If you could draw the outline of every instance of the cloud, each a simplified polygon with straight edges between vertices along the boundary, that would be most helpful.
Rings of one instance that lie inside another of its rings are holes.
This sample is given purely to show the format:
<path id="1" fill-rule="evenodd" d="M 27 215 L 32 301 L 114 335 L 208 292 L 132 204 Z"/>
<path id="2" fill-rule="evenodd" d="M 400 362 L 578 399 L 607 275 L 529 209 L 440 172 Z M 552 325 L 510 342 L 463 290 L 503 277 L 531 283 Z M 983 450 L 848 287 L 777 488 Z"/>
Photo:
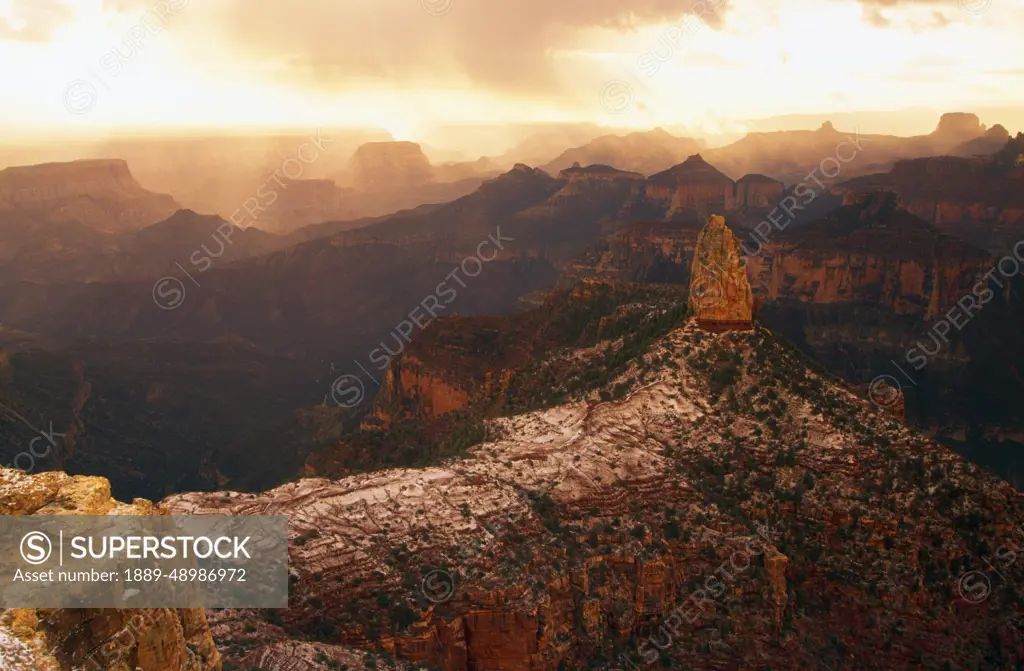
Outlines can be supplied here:
<path id="1" fill-rule="evenodd" d="M 13 40 L 33 42 L 49 42 L 56 29 L 72 21 L 76 15 L 73 8 L 62 0 L 13 0 L 9 18 L 0 18 L 0 40 Z"/>
<path id="2" fill-rule="evenodd" d="M 726 0 L 518 0 L 511 2 L 488 0 L 320 0 L 256 3 L 246 0 L 207 0 L 191 3 L 188 13 L 205 12 L 202 23 L 210 29 L 206 39 L 214 38 L 241 57 L 264 65 L 293 81 L 299 77 L 322 87 L 381 81 L 400 86 L 422 81 L 523 92 L 553 91 L 558 89 L 557 53 L 582 47 L 591 28 L 627 33 L 647 25 L 678 21 L 697 4 L 708 9 L 703 18 L 711 27 L 721 27 Z M 132 0 L 106 0 L 114 4 Z"/>
<path id="3" fill-rule="evenodd" d="M 927 29 L 944 28 L 949 25 L 951 19 L 941 10 L 957 9 L 973 15 L 984 13 L 993 0 L 856 0 L 861 6 L 864 20 L 877 27 L 902 26 L 904 22 L 894 22 L 890 15 L 890 11 L 911 10 L 931 10 L 927 21 L 914 21 L 910 27 L 920 30 Z"/>

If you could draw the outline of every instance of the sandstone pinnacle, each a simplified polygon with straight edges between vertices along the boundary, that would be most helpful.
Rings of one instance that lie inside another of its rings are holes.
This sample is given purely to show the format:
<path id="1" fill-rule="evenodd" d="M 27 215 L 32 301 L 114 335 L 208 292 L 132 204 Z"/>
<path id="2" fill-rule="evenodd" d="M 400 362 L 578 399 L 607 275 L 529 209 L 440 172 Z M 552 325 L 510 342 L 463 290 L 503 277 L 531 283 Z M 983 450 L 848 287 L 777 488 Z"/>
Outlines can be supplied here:
<path id="1" fill-rule="evenodd" d="M 711 215 L 707 223 L 698 235 L 691 272 L 689 306 L 696 316 L 700 326 L 707 330 L 718 331 L 747 328 L 751 325 L 753 298 L 738 240 L 726 224 L 724 216 Z"/>

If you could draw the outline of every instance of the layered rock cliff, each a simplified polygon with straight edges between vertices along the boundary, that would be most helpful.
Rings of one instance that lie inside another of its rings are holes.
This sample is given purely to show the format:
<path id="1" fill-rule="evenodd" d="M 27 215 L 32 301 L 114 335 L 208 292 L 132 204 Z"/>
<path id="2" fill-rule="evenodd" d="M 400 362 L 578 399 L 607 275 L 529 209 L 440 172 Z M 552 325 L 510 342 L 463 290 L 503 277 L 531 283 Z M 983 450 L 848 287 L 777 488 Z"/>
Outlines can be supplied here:
<path id="1" fill-rule="evenodd" d="M 565 273 L 571 277 L 587 277 L 600 276 L 623 281 L 660 283 L 689 284 L 690 273 L 697 236 L 705 222 L 693 221 L 689 222 L 645 222 L 628 225 L 598 241 L 566 267 Z"/>
<path id="2" fill-rule="evenodd" d="M 849 194 L 847 205 L 812 224 L 768 233 L 768 241 L 760 245 L 754 232 L 733 240 L 738 246 L 737 252 L 743 259 L 753 294 L 767 302 L 789 300 L 818 304 L 862 302 L 885 307 L 898 314 L 915 314 L 930 319 L 949 309 L 991 266 L 992 258 L 983 251 L 942 232 L 904 209 L 896 196 L 885 191 Z M 700 229 L 690 222 L 634 223 L 599 241 L 567 269 L 572 276 L 598 276 L 647 282 L 690 283 Z"/>
<path id="3" fill-rule="evenodd" d="M 7 671 L 62 671 L 73 667 L 91 671 L 221 671 L 221 657 L 214 644 L 204 611 L 200 609 L 9 609 L 0 613 L 0 666 Z M 109 482 L 99 477 L 70 477 L 58 471 L 31 475 L 9 468 L 0 468 L 0 515 L 136 515 L 167 514 L 165 510 L 141 498 L 127 505 L 111 498 Z"/>
<path id="4" fill-rule="evenodd" d="M 698 153 L 690 157 L 684 162 L 665 171 L 651 176 L 648 181 L 646 195 L 648 199 L 664 203 L 666 216 L 670 218 L 696 216 L 703 220 L 710 212 L 725 212 L 732 203 L 734 191 L 734 182 L 705 161 Z"/>
<path id="5" fill-rule="evenodd" d="M 404 353 L 401 357 L 392 361 L 385 372 L 379 393 L 375 399 L 375 412 L 372 418 L 384 426 L 411 417 L 430 419 L 463 408 L 469 402 L 469 394 L 458 381 L 444 378 L 438 369 L 425 365 L 414 354 Z"/>
<path id="6" fill-rule="evenodd" d="M 734 196 L 730 209 L 741 208 L 769 208 L 774 206 L 782 196 L 784 191 L 783 183 L 766 176 L 757 174 L 750 174 L 741 178 L 735 183 Z"/>
<path id="7" fill-rule="evenodd" d="M 667 219 L 703 222 L 710 213 L 727 213 L 749 210 L 756 220 L 756 214 L 771 208 L 783 195 L 784 187 L 781 182 L 759 174 L 745 175 L 736 182 L 718 170 L 698 154 L 689 157 L 686 161 L 648 179 L 645 193 L 646 199 L 658 208 L 658 214 Z"/>
<path id="8" fill-rule="evenodd" d="M 97 159 L 0 169 L 0 211 L 8 210 L 41 220 L 53 222 L 73 220 L 105 231 L 120 231 L 137 229 L 167 218 L 180 207 L 170 196 L 147 191 L 132 176 L 125 161 L 109 159 Z"/>
<path id="9" fill-rule="evenodd" d="M 946 235 L 903 208 L 895 195 L 883 191 L 851 196 L 847 205 L 808 226 L 776 234 L 760 253 L 746 258 L 755 291 L 767 301 L 796 300 L 819 305 L 849 302 L 867 303 L 888 308 L 897 314 L 915 314 L 930 320 L 953 306 L 992 265 L 989 255 L 956 238 Z"/>
<path id="10" fill-rule="evenodd" d="M 376 142 L 363 144 L 356 151 L 350 160 L 349 170 L 355 187 L 363 191 L 388 190 L 396 191 L 417 186 L 433 180 L 433 171 L 429 160 L 417 143 L 406 142 Z"/>
<path id="11" fill-rule="evenodd" d="M 917 216 L 933 224 L 943 232 L 963 238 L 982 248 L 995 253 L 1005 252 L 1024 237 L 1024 167 L 1008 160 L 1001 162 L 991 156 L 964 158 L 946 156 L 898 161 L 889 173 L 871 175 L 843 183 L 839 186 L 847 195 L 847 201 L 851 202 L 866 192 L 886 188 L 899 195 L 901 205 Z M 1024 140 L 1019 143 L 1024 151 Z"/>

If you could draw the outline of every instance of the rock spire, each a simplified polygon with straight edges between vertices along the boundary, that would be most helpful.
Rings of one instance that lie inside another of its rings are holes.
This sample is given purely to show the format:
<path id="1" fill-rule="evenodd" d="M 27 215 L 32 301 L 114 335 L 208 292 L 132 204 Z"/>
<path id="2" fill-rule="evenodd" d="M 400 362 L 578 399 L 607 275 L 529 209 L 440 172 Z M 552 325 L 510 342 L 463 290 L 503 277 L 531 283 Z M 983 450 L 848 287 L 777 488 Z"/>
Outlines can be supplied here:
<path id="1" fill-rule="evenodd" d="M 698 235 L 691 272 L 689 303 L 690 309 L 697 317 L 699 326 L 707 330 L 718 331 L 749 328 L 752 320 L 753 298 L 738 240 L 726 224 L 724 216 L 710 215 L 707 223 Z"/>

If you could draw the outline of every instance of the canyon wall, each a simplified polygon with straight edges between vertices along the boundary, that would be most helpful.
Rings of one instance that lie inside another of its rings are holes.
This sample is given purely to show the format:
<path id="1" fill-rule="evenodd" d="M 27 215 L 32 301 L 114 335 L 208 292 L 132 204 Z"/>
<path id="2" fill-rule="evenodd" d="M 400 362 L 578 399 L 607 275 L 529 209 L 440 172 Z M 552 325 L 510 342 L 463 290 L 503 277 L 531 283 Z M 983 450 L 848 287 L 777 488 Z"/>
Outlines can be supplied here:
<path id="1" fill-rule="evenodd" d="M 1001 161 L 990 156 L 965 158 L 945 156 L 898 161 L 889 173 L 865 176 L 839 185 L 840 190 L 845 193 L 847 203 L 853 202 L 866 192 L 882 189 L 890 190 L 899 195 L 900 204 L 913 214 L 933 224 L 942 232 L 959 237 L 993 253 L 1006 252 L 1024 237 L 1024 164 L 1017 164 L 1009 154 Z"/>
<path id="2" fill-rule="evenodd" d="M 444 374 L 444 370 L 433 366 L 427 366 L 413 354 L 404 353 L 392 360 L 385 372 L 380 391 L 375 398 L 373 417 L 375 421 L 368 425 L 389 425 L 394 422 L 409 418 L 431 419 L 463 407 L 469 402 L 469 395 L 459 382 Z"/>
<path id="3" fill-rule="evenodd" d="M 72 219 L 103 230 L 118 231 L 140 228 L 167 218 L 180 208 L 170 196 L 148 192 L 132 177 L 126 162 L 120 160 L 96 159 L 22 167 L 12 167 L 0 171 L 0 211 L 7 209 L 43 216 L 46 220 L 58 221 Z"/>
<path id="4" fill-rule="evenodd" d="M 749 174 L 739 179 L 735 184 L 733 199 L 729 209 L 746 208 L 769 208 L 774 206 L 782 197 L 784 190 L 783 183 L 763 175 L 755 174 Z"/>
<path id="5" fill-rule="evenodd" d="M 359 189 L 369 191 L 384 189 L 399 190 L 416 186 L 433 180 L 433 171 L 429 160 L 418 144 L 411 142 L 375 142 L 361 145 L 350 159 L 349 170 L 354 186 Z"/>
<path id="6" fill-rule="evenodd" d="M 896 314 L 914 314 L 930 320 L 955 305 L 992 266 L 994 261 L 988 254 L 957 238 L 948 236 L 902 208 L 898 198 L 891 193 L 875 192 L 848 197 L 848 205 L 808 226 L 789 230 L 772 237 L 760 254 L 747 256 L 748 272 L 756 293 L 766 301 L 793 300 L 819 305 L 849 302 L 860 302 L 890 309 Z"/>

